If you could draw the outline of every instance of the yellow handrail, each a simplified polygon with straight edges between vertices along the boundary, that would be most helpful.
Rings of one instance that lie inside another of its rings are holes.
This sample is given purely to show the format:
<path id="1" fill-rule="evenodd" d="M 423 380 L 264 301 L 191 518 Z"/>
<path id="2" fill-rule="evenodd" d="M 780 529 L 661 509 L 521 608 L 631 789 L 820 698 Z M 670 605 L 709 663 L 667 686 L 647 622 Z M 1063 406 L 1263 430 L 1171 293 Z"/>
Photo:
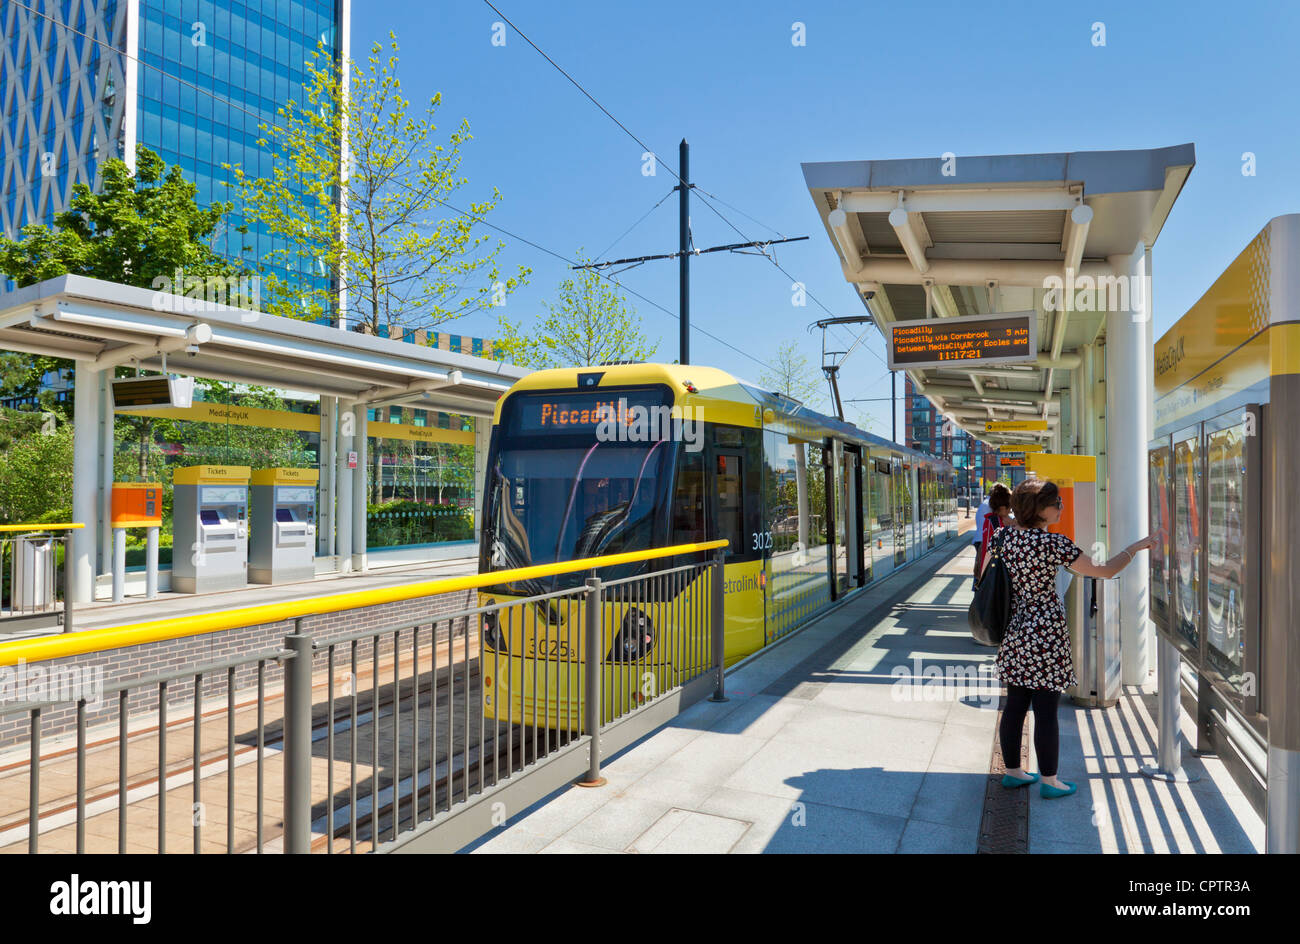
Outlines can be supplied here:
<path id="1" fill-rule="evenodd" d="M 539 565 L 417 583 L 408 586 L 348 592 L 282 603 L 248 607 L 180 619 L 165 619 L 54 636 L 0 643 L 0 667 L 46 660 L 257 625 L 271 624 L 300 617 L 333 612 L 592 569 L 723 548 L 730 542 L 724 539 L 601 556 L 562 563 Z"/>
<path id="2" fill-rule="evenodd" d="M 82 523 L 54 523 L 52 524 L 14 524 L 0 525 L 0 532 L 29 531 L 45 531 L 82 529 L 86 526 Z"/>

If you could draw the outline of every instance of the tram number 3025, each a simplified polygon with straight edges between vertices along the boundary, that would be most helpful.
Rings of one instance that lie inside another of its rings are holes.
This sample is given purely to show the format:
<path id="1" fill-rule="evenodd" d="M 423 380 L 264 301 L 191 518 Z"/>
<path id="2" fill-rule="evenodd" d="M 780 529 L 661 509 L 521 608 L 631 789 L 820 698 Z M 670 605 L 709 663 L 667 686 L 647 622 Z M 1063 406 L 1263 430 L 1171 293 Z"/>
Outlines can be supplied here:
<path id="1" fill-rule="evenodd" d="M 751 550 L 770 550 L 773 546 L 772 531 L 766 531 L 764 532 L 756 532 L 751 534 L 752 542 Z"/>
<path id="2" fill-rule="evenodd" d="M 566 659 L 571 659 L 573 655 L 566 641 L 553 639 L 549 640 L 532 638 L 530 642 L 530 656 L 535 658 Z"/>

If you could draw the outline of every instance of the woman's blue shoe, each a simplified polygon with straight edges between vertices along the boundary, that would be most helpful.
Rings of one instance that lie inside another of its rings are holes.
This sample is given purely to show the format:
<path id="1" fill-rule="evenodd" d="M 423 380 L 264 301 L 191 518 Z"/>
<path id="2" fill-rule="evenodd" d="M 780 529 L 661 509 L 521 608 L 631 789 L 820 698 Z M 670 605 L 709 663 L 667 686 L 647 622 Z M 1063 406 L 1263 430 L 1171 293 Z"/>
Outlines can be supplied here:
<path id="1" fill-rule="evenodd" d="M 1045 799 L 1060 798 L 1074 794 L 1077 790 L 1076 784 L 1068 781 L 1061 781 L 1066 785 L 1066 789 L 1057 788 L 1045 783 L 1040 786 L 1040 796 Z"/>
<path id="2" fill-rule="evenodd" d="M 1001 782 L 1004 787 L 1012 788 L 1026 786 L 1039 781 L 1039 775 L 1030 773 L 1028 779 L 1021 779 L 1005 774 L 1004 775 Z"/>

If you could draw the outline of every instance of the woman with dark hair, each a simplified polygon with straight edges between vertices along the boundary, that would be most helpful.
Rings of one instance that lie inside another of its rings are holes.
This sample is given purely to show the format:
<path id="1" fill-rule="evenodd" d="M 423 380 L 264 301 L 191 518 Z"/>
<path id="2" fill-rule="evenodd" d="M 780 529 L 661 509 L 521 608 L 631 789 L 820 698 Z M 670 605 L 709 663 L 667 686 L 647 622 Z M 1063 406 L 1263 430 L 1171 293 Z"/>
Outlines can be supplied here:
<path id="1" fill-rule="evenodd" d="M 997 529 L 1010 525 L 1013 521 L 1011 504 L 1012 492 L 1004 483 L 997 483 L 991 488 L 988 501 L 991 510 L 980 523 L 982 531 L 980 544 L 976 553 L 977 561 L 975 572 L 977 576 L 982 574 L 984 560 L 987 554 L 989 543 Z"/>
<path id="2" fill-rule="evenodd" d="M 1035 721 L 1034 742 L 1041 773 L 1040 794 L 1045 798 L 1065 797 L 1076 792 L 1076 784 L 1057 778 L 1059 743 L 1057 714 L 1061 693 L 1076 684 L 1065 612 L 1055 587 L 1058 567 L 1064 565 L 1076 574 L 1108 579 L 1117 575 L 1139 551 L 1155 546 L 1160 535 L 1150 535 L 1130 545 L 1104 565 L 1093 563 L 1067 536 L 1044 530 L 1061 519 L 1063 500 L 1055 483 L 1031 478 L 1018 485 L 1010 498 L 1017 526 L 997 532 L 993 538 L 1011 581 L 1013 596 L 1012 614 L 995 660 L 999 677 L 1008 689 L 999 735 L 1006 770 L 1002 785 L 1015 788 L 1040 781 L 1040 775 L 1024 772 L 1019 765 L 1024 716 L 1032 705 Z"/>

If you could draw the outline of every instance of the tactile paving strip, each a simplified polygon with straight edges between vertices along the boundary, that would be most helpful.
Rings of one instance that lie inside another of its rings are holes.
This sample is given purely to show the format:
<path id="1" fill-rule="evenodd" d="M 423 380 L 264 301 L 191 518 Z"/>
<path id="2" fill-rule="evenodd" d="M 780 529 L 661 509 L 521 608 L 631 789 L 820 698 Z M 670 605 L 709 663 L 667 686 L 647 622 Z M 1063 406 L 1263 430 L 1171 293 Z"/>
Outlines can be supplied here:
<path id="1" fill-rule="evenodd" d="M 992 754 L 980 828 L 978 853 L 999 854 L 1028 854 L 1029 803 L 1028 787 L 1010 789 L 1002 786 L 1000 781 L 1006 769 L 1000 746 L 999 730 L 1006 699 L 1005 694 L 1001 696 L 994 730 Z M 1029 731 L 1027 723 L 1022 733 L 1022 758 L 1028 757 Z"/>

